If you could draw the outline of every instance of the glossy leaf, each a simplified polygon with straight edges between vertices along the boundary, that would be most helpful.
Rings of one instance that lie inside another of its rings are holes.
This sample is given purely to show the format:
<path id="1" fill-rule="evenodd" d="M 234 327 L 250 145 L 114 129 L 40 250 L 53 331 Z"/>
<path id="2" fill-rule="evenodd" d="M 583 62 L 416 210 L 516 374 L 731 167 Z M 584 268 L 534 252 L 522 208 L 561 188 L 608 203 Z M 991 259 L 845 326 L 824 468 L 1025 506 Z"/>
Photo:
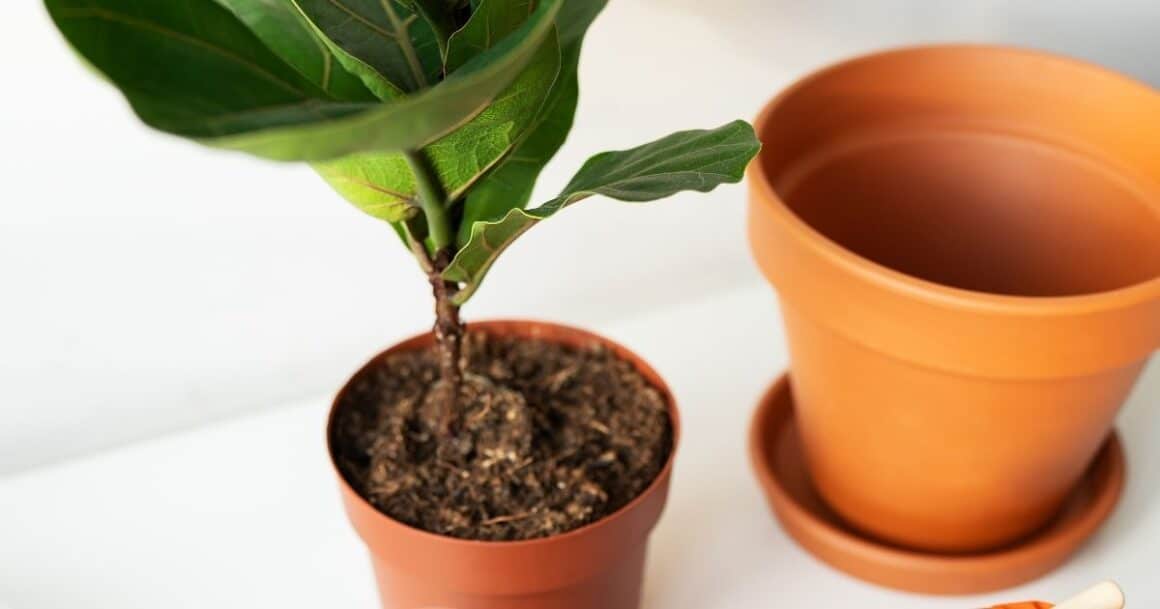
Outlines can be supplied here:
<path id="1" fill-rule="evenodd" d="M 455 200 L 490 168 L 507 154 L 532 123 L 553 86 L 560 68 L 559 52 L 554 33 L 551 33 L 529 65 L 509 88 L 496 98 L 486 110 L 447 136 L 433 143 L 424 150 L 450 200 Z M 397 213 L 393 206 L 402 201 L 415 199 L 415 183 L 403 157 L 397 153 L 360 155 L 316 165 L 316 169 L 342 194 L 362 209 L 375 217 L 395 221 L 390 215 Z"/>
<path id="2" fill-rule="evenodd" d="M 417 213 L 414 177 L 404 158 L 397 154 L 366 154 L 355 155 L 334 161 L 315 165 L 316 171 L 341 195 L 365 213 L 385 221 L 394 223 L 405 221 Z"/>
<path id="3" fill-rule="evenodd" d="M 582 40 L 589 27 L 606 5 L 608 0 L 568 0 L 562 8 L 557 18 L 558 30 L 561 45 L 566 48 Z"/>
<path id="4" fill-rule="evenodd" d="M 507 89 L 483 112 L 461 128 L 430 145 L 426 151 L 451 199 L 457 200 L 478 180 L 513 150 L 535 124 L 553 89 L 561 70 L 560 51 L 554 31 L 543 44 L 534 59 L 514 83 Z M 491 35 L 489 40 L 478 42 L 492 45 L 519 27 L 520 22 L 513 20 L 493 20 L 488 26 Z M 527 8 L 514 6 L 527 0 L 486 0 L 476 15 L 488 13 L 488 6 L 506 6 L 508 13 Z M 452 39 L 452 49 L 464 39 L 459 37 L 473 27 L 470 23 Z"/>
<path id="5" fill-rule="evenodd" d="M 588 28 L 606 4 L 605 0 L 579 1 L 566 2 L 557 18 L 557 28 L 563 48 L 561 73 L 540 113 L 534 118 L 531 126 L 509 154 L 487 175 L 468 191 L 462 220 L 457 235 L 457 244 L 461 247 L 469 241 L 472 227 L 475 222 L 497 220 L 510 210 L 525 207 L 530 199 L 537 179 L 543 169 L 564 143 L 571 129 L 579 95 L 578 66 L 583 39 Z"/>
<path id="6" fill-rule="evenodd" d="M 628 150 L 601 153 L 589 159 L 558 197 L 533 210 L 513 209 L 499 221 L 474 223 L 469 241 L 458 253 L 443 275 L 447 280 L 461 283 L 464 287 L 457 297 L 459 304 L 470 298 L 500 253 L 528 229 L 567 206 L 594 195 L 602 195 L 629 202 L 645 202 L 667 197 L 681 191 L 708 191 L 723 183 L 734 183 L 741 180 L 746 166 L 761 148 L 752 127 L 743 121 L 736 121 L 716 129 L 678 132 L 648 144 Z"/>
<path id="7" fill-rule="evenodd" d="M 313 24 L 335 45 L 361 63 L 350 67 L 366 79 L 365 66 L 368 66 L 400 90 L 407 93 L 418 91 L 434 84 L 442 68 L 441 54 L 434 34 L 429 24 L 399 0 L 293 0 Z"/>
<path id="8" fill-rule="evenodd" d="M 544 0 L 528 20 L 510 35 L 432 88 L 347 118 L 202 141 L 207 144 L 224 148 L 242 150 L 260 156 L 277 160 L 325 161 L 359 153 L 396 151 L 422 148 L 466 123 L 486 109 L 531 62 L 542 44 L 554 30 L 553 21 L 562 0 Z"/>
<path id="9" fill-rule="evenodd" d="M 497 220 L 510 210 L 525 207 L 530 199 L 537 179 L 544 167 L 564 143 L 572 126 L 578 99 L 577 57 L 579 46 L 575 44 L 573 56 L 563 58 L 561 71 L 544 105 L 510 153 L 505 156 L 498 166 L 472 186 L 467 193 L 463 216 L 457 235 L 457 244 L 461 247 L 468 242 L 475 223 Z"/>
<path id="10" fill-rule="evenodd" d="M 466 24 L 449 39 L 445 65 L 447 72 L 452 73 L 481 53 L 492 47 L 499 40 L 513 31 L 528 18 L 534 7 L 533 0 L 484 0 L 472 14 Z M 565 7 L 576 0 L 567 0 L 563 3 Z"/>
<path id="11" fill-rule="evenodd" d="M 213 137 L 343 117 L 368 108 L 368 104 L 329 103 L 328 94 L 276 55 L 230 11 L 213 0 L 171 0 L 164 2 L 141 2 L 137 0 L 46 0 L 49 13 L 70 43 L 86 60 L 120 88 L 140 118 L 153 127 L 187 137 Z"/>
<path id="12" fill-rule="evenodd" d="M 455 16 L 464 4 L 463 0 L 412 0 L 413 10 L 419 14 L 425 19 L 437 42 L 441 53 L 446 55 L 448 41 L 450 36 L 458 29 Z"/>
<path id="13" fill-rule="evenodd" d="M 326 45 L 328 49 L 337 60 L 347 71 L 361 80 L 366 88 L 372 92 L 379 99 L 385 101 L 393 100 L 404 96 L 405 92 L 398 86 L 390 81 L 369 64 L 351 54 L 345 49 L 328 38 L 324 32 L 315 24 L 309 20 L 298 4 L 298 0 L 290 0 L 295 6 L 315 35 Z"/>
<path id="14" fill-rule="evenodd" d="M 320 36 L 290 0 L 215 0 L 220 4 L 230 10 L 274 53 L 334 99 L 344 101 L 373 101 L 377 98 L 364 85 L 361 79 L 347 71 L 336 58 L 328 43 Z"/>

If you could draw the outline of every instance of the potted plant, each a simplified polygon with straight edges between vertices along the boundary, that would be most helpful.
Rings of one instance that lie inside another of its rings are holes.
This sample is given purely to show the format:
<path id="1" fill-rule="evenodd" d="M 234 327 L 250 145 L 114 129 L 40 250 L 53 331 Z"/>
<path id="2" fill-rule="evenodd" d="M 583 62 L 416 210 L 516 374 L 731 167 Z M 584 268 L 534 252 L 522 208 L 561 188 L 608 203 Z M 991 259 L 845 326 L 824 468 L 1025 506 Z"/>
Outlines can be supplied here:
<path id="1" fill-rule="evenodd" d="M 675 405 L 661 378 L 639 358 L 609 340 L 566 326 L 524 321 L 474 323 L 469 333 L 458 315 L 497 258 L 520 234 L 574 202 L 599 194 L 635 203 L 739 181 L 759 145 L 750 126 L 740 120 L 712 130 L 678 132 L 634 149 L 598 154 L 585 163 L 555 199 L 526 209 L 535 179 L 569 132 L 578 96 L 577 71 L 582 38 L 605 2 L 566 0 L 45 0 L 51 16 L 75 50 L 122 91 L 141 120 L 160 130 L 205 144 L 275 160 L 309 162 L 344 198 L 392 227 L 430 281 L 435 302 L 435 329 L 388 349 L 357 373 L 335 399 L 327 433 L 348 514 L 370 548 L 385 607 L 629 609 L 637 605 L 647 537 L 664 504 L 678 431 Z"/>
<path id="2" fill-rule="evenodd" d="M 1060 562 L 1087 534 L 1028 539 L 1056 516 L 1102 448 L 1119 449 L 1110 439 L 1115 415 L 1160 339 L 1160 193 L 1160 94 L 1145 85 L 1082 62 L 1025 50 L 954 44 L 896 50 L 846 61 L 805 78 L 768 104 L 757 124 L 766 149 L 750 171 L 750 240 L 755 258 L 778 293 L 789 345 L 794 413 L 813 486 L 844 523 L 882 548 L 906 548 L 928 557 L 949 554 L 977 556 L 1015 544 L 1032 563 L 1024 574 L 1037 575 Z M 925 586 L 933 571 L 955 563 L 948 557 L 931 570 L 911 569 L 909 586 Z M 885 567 L 884 551 L 847 553 L 847 563 L 870 557 Z M 1118 485 L 1098 489 L 1106 505 L 1114 504 Z"/>

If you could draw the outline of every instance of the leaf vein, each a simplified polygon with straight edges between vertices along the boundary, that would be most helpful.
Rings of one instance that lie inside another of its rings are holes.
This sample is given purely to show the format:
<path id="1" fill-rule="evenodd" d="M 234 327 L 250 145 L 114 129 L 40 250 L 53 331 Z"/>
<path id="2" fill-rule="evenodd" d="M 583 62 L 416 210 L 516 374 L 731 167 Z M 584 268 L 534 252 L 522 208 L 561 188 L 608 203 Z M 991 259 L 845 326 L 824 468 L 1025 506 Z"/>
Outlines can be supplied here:
<path id="1" fill-rule="evenodd" d="M 228 50 L 184 33 L 164 27 L 159 24 L 106 9 L 90 7 L 86 8 L 64 9 L 59 12 L 60 19 L 100 19 L 139 29 L 150 31 L 209 51 L 246 68 L 272 83 L 300 96 L 307 95 L 304 91 L 251 61 Z"/>

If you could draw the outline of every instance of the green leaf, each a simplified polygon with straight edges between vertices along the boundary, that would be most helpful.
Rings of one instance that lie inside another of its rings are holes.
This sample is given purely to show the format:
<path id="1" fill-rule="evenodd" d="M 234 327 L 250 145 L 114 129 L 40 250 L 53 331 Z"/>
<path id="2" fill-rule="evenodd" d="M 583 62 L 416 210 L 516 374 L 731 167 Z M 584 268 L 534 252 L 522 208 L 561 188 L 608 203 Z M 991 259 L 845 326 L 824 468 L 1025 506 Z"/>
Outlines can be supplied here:
<path id="1" fill-rule="evenodd" d="M 425 149 L 441 183 L 453 201 L 509 149 L 522 128 L 527 128 L 525 117 L 535 115 L 559 68 L 559 59 L 553 34 L 544 44 L 538 56 L 513 85 L 482 113 L 469 123 Z M 369 153 L 316 164 L 315 168 L 339 193 L 368 214 L 394 223 L 407 217 L 416 201 L 416 185 L 404 157 L 397 153 Z"/>
<path id="2" fill-rule="evenodd" d="M 491 172 L 471 186 L 466 195 L 463 217 L 458 230 L 457 244 L 461 247 L 468 243 L 474 223 L 497 220 L 510 210 L 525 207 L 530 199 L 537 179 L 544 167 L 564 143 L 572 126 L 578 99 L 577 61 L 574 53 L 572 58 L 565 57 L 559 76 L 542 108 L 525 131 L 524 136 Z M 579 45 L 573 45 L 576 52 Z"/>
<path id="3" fill-rule="evenodd" d="M 397 154 L 373 154 L 355 155 L 334 161 L 314 165 L 316 170 L 338 193 L 367 214 L 385 221 L 397 223 L 408 219 L 417 213 L 414 176 L 404 158 Z"/>
<path id="4" fill-rule="evenodd" d="M 560 68 L 560 56 L 554 33 L 550 33 L 530 63 L 511 86 L 498 96 L 487 109 L 463 126 L 425 148 L 425 153 L 450 200 L 456 200 L 489 169 L 503 158 L 532 125 L 553 86 Z M 403 156 L 394 154 L 365 154 L 316 165 L 316 169 L 345 197 L 372 216 L 393 221 L 389 216 L 398 212 L 394 206 L 404 202 L 413 203 L 416 197 L 415 184 Z"/>
<path id="5" fill-rule="evenodd" d="M 744 121 L 735 121 L 716 129 L 678 132 L 631 150 L 604 152 L 589 159 L 558 197 L 533 210 L 513 209 L 499 221 L 474 223 L 468 243 L 457 254 L 443 275 L 446 280 L 464 284 L 456 299 L 460 305 L 471 297 L 499 254 L 529 228 L 567 206 L 594 195 L 602 195 L 625 201 L 640 202 L 656 200 L 687 190 L 706 192 L 723 183 L 735 183 L 742 179 L 745 168 L 761 147 L 752 127 Z"/>
<path id="6" fill-rule="evenodd" d="M 373 67 L 361 59 L 354 56 L 333 41 L 315 24 L 309 19 L 299 5 L 297 0 L 290 0 L 316 37 L 323 41 L 327 48 L 343 67 L 347 71 L 362 81 L 363 85 L 379 99 L 384 101 L 396 99 L 404 96 L 405 92 L 382 75 Z"/>
<path id="7" fill-rule="evenodd" d="M 154 128 L 189 137 L 211 137 L 348 116 L 368 105 L 328 102 L 326 93 L 276 55 L 231 12 L 212 0 L 172 0 L 164 2 L 141 2 L 137 0 L 45 0 L 50 14 L 71 45 L 91 64 L 122 90 L 137 114 Z"/>
<path id="8" fill-rule="evenodd" d="M 230 10 L 274 53 L 334 99 L 344 101 L 373 101 L 377 98 L 370 92 L 358 77 L 345 70 L 335 57 L 327 42 L 315 32 L 313 27 L 298 10 L 291 0 L 217 0 L 218 3 Z"/>
<path id="9" fill-rule="evenodd" d="M 561 56 L 554 32 L 543 43 L 532 61 L 516 80 L 483 112 L 462 127 L 427 147 L 426 152 L 452 202 L 459 199 L 474 183 L 512 151 L 534 125 L 553 90 L 561 69 Z M 484 5 L 504 2 L 508 0 L 488 0 Z"/>
<path id="10" fill-rule="evenodd" d="M 419 14 L 426 20 L 438 44 L 440 52 L 445 56 L 447 51 L 449 37 L 458 29 L 456 24 L 455 15 L 462 4 L 460 0 L 412 0 L 413 10 Z"/>
<path id="11" fill-rule="evenodd" d="M 455 72 L 435 87 L 350 117 L 226 137 L 201 140 L 206 144 L 229 149 L 243 150 L 262 157 L 278 160 L 324 161 L 359 153 L 410 150 L 422 148 L 462 126 L 485 110 L 521 73 L 534 59 L 542 44 L 554 30 L 553 20 L 561 5 L 561 0 L 543 0 L 531 17 L 514 32 Z"/>
<path id="12" fill-rule="evenodd" d="M 293 0 L 305 15 L 326 37 L 347 54 L 372 69 L 403 92 L 414 92 L 428 87 L 434 83 L 442 67 L 441 56 L 432 28 L 407 6 L 395 0 Z M 356 66 L 351 69 L 366 78 L 363 66 Z"/>
<path id="13" fill-rule="evenodd" d="M 533 10 L 534 4 L 532 0 L 484 0 L 473 13 L 465 25 L 450 37 L 445 62 L 445 68 L 448 73 L 452 73 L 481 53 L 492 47 L 499 40 L 513 31 L 526 20 Z M 563 5 L 573 4 L 574 0 L 566 0 Z"/>
<path id="14" fill-rule="evenodd" d="M 558 32 L 562 46 L 568 47 L 581 41 L 586 33 L 588 28 L 606 5 L 608 0 L 568 0 L 564 5 L 557 18 Z"/>
<path id="15" fill-rule="evenodd" d="M 567 44 L 563 50 L 561 73 L 544 105 L 523 138 L 503 160 L 468 192 L 462 221 L 457 236 L 457 243 L 461 248 L 469 239 L 474 222 L 499 220 L 508 210 L 525 207 L 530 199 L 537 179 L 544 167 L 554 156 L 566 140 L 571 129 L 579 95 L 578 68 L 584 34 L 606 3 L 604 0 L 593 0 L 582 2 L 566 2 L 557 18 L 557 28 L 562 40 L 567 35 Z"/>

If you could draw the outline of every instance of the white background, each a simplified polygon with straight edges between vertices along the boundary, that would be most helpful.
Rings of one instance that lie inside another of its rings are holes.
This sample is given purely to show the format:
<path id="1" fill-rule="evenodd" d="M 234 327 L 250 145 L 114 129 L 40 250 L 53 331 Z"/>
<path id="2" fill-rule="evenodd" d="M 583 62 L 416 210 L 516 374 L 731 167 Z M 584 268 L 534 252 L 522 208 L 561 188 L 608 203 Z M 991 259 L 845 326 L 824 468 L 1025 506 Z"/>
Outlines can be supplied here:
<path id="1" fill-rule="evenodd" d="M 271 164 L 204 149 L 140 127 L 117 93 L 78 65 L 35 0 L 8 2 L 0 51 L 0 386 L 0 601 L 18 609 L 48 607 L 226 607 L 277 599 L 284 606 L 369 606 L 370 592 L 361 556 L 338 511 L 317 443 L 325 399 L 366 356 L 429 325 L 429 300 L 422 278 L 386 226 L 352 209 L 304 167 Z M 858 599 L 858 606 L 981 606 L 888 593 L 824 570 L 791 545 L 769 521 L 741 456 L 743 425 L 761 388 L 784 366 L 784 347 L 773 301 L 749 260 L 744 239 L 744 189 L 733 187 L 642 206 L 591 200 L 536 228 L 507 253 L 465 313 L 470 319 L 502 315 L 562 320 L 628 340 L 668 376 L 697 431 L 687 436 L 672 503 L 650 565 L 650 609 L 775 606 L 776 589 L 801 600 L 818 590 Z M 676 129 L 711 126 L 755 114 L 763 101 L 803 73 L 852 54 L 886 46 L 943 40 L 1002 41 L 1046 48 L 1102 62 L 1160 86 L 1160 4 L 1150 0 L 1016 1 L 613 0 L 590 34 L 582 68 L 582 100 L 574 134 L 541 180 L 538 199 L 550 198 L 587 156 L 600 150 L 630 146 Z M 1153 406 L 1160 384 L 1153 366 L 1123 416 L 1133 477 L 1122 510 L 1095 543 L 1068 567 L 1014 595 L 1058 595 L 1101 577 L 1118 576 L 1156 598 L 1154 545 L 1160 542 L 1159 424 Z M 271 487 L 256 487 L 251 476 L 273 472 Z"/>

